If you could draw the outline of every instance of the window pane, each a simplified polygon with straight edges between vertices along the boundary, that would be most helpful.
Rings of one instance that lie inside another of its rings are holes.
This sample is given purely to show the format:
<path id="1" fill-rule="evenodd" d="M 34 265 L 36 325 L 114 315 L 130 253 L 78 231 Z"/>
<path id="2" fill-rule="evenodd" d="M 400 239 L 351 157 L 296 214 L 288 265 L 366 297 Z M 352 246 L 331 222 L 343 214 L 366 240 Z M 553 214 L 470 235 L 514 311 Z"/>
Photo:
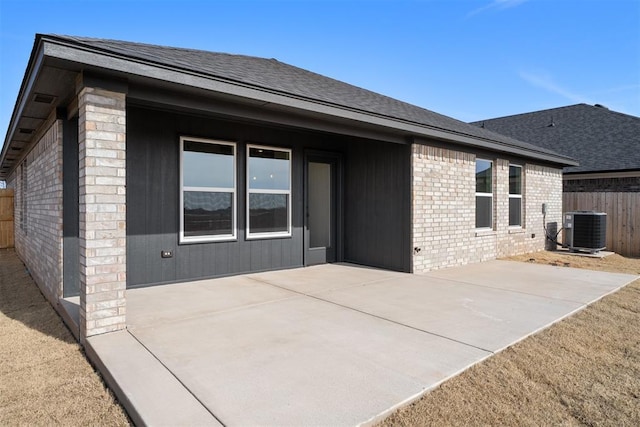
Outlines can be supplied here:
<path id="1" fill-rule="evenodd" d="M 476 196 L 476 228 L 492 228 L 492 197 L 480 196 Z"/>
<path id="2" fill-rule="evenodd" d="M 521 178 L 522 168 L 515 166 L 509 166 L 509 194 L 513 194 L 522 195 L 522 182 Z"/>
<path id="3" fill-rule="evenodd" d="M 228 235 L 233 235 L 232 223 L 233 213 L 232 203 L 233 193 L 184 191 L 184 237 L 203 236 Z"/>
<path id="4" fill-rule="evenodd" d="M 249 148 L 249 189 L 277 190 L 290 190 L 290 153 L 285 151 L 271 150 L 259 148 Z"/>
<path id="5" fill-rule="evenodd" d="M 522 198 L 509 198 L 509 226 L 521 226 L 522 224 L 521 220 L 522 214 Z"/>
<path id="6" fill-rule="evenodd" d="M 308 178 L 309 196 L 308 217 L 310 248 L 331 247 L 331 216 L 332 210 L 331 201 L 331 164 L 314 162 L 308 162 Z"/>
<path id="7" fill-rule="evenodd" d="M 228 145 L 204 143 L 189 141 L 184 141 L 183 166 L 183 185 L 189 187 L 201 187 L 234 188 L 234 165 L 233 146 Z"/>
<path id="8" fill-rule="evenodd" d="M 288 210 L 289 196 L 286 194 L 259 194 L 251 193 L 249 196 L 249 229 L 250 233 L 265 233 L 288 232 Z"/>
<path id="9" fill-rule="evenodd" d="M 492 193 L 492 164 L 490 161 L 478 159 L 476 162 L 476 192 L 481 193 Z"/>

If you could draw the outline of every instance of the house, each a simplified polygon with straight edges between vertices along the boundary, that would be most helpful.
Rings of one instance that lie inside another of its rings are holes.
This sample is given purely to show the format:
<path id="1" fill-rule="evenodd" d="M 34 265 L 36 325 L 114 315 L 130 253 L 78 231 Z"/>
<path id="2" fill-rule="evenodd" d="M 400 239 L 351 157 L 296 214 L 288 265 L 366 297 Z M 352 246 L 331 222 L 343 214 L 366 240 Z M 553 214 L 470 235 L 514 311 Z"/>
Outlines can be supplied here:
<path id="1" fill-rule="evenodd" d="M 413 273 L 544 249 L 542 205 L 546 206 L 546 221 L 561 221 L 562 167 L 577 165 L 571 158 L 394 99 L 270 59 L 98 39 L 51 35 L 37 35 L 0 157 L 0 175 L 15 192 L 15 249 L 53 305 L 59 308 L 62 300 L 79 296 L 78 326 L 80 338 L 122 329 L 126 324 L 126 289 L 339 261 Z"/>
<path id="2" fill-rule="evenodd" d="M 577 104 L 563 107 L 474 122 L 477 126 L 548 149 L 553 150 L 576 159 L 580 164 L 563 168 L 563 184 L 565 211 L 582 210 L 602 211 L 608 213 L 607 247 L 626 256 L 640 256 L 640 216 L 637 212 L 640 202 L 640 118 L 610 110 L 602 105 Z"/>
<path id="3" fill-rule="evenodd" d="M 580 165 L 564 167 L 563 172 L 563 192 L 609 191 L 632 192 L 640 192 L 640 118 L 610 110 L 602 105 L 577 104 L 568 106 L 479 121 L 472 124 L 575 158 Z"/>

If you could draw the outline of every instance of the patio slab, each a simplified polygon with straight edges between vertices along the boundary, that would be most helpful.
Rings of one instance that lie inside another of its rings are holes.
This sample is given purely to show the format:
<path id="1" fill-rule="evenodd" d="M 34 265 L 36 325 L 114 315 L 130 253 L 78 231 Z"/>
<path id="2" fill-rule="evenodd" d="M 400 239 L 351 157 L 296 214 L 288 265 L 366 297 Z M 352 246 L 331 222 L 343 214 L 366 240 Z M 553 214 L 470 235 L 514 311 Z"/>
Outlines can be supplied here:
<path id="1" fill-rule="evenodd" d="M 269 286 L 251 279 L 247 276 L 234 276 L 217 279 L 212 279 L 158 286 L 151 288 L 140 288 L 127 290 L 127 304 L 136 309 L 127 311 L 127 325 L 152 325 L 157 326 L 187 318 L 196 318 L 203 315 L 257 305 L 297 296 L 297 294 L 277 287 Z"/>
<path id="2" fill-rule="evenodd" d="M 217 419 L 201 404 L 193 394 L 189 393 L 175 376 L 150 352 L 125 330 L 88 338 L 85 344 L 86 353 L 101 373 L 103 377 L 117 396 L 120 402 L 126 409 L 129 416 L 136 425 L 144 426 L 177 425 L 221 426 Z"/>
<path id="3" fill-rule="evenodd" d="M 321 293 L 317 297 L 429 333 L 455 340 L 487 351 L 496 352 L 547 325 L 573 312 L 583 306 L 581 303 L 555 299 L 450 281 L 422 275 L 415 275 L 377 283 L 362 287 Z"/>
<path id="4" fill-rule="evenodd" d="M 459 283 L 464 283 L 489 287 L 557 299 L 582 303 L 590 303 L 634 280 L 634 275 L 537 264 L 496 260 L 490 262 L 474 264 L 456 268 L 438 270 L 428 273 L 429 277 L 445 279 Z"/>
<path id="5" fill-rule="evenodd" d="M 131 290 L 127 291 L 127 330 L 116 337 L 124 343 L 108 343 L 115 334 L 89 338 L 93 357 L 101 362 L 108 373 L 105 378 L 122 390 L 125 406 L 131 405 L 143 424 L 155 425 L 188 424 L 170 404 L 172 394 L 181 405 L 194 405 L 191 412 L 214 424 L 235 425 L 356 425 L 374 421 L 481 360 L 585 306 L 590 302 L 634 280 L 637 276 L 612 274 L 510 262 L 496 261 L 421 275 L 411 275 L 347 265 L 330 265 Z M 146 390 L 154 390 L 143 399 L 138 395 Z"/>
<path id="6" fill-rule="evenodd" d="M 392 271 L 341 263 L 342 264 L 331 264 L 317 265 L 311 267 L 251 274 L 246 277 L 293 291 L 310 295 L 335 289 L 341 289 L 373 283 L 402 276 L 402 274 Z"/>
<path id="7" fill-rule="evenodd" d="M 131 329 L 131 333 L 153 352 L 174 375 L 225 425 L 356 425 L 371 418 L 456 373 L 463 367 L 487 357 L 491 353 L 315 299 L 300 297 L 178 322 L 163 326 L 161 334 L 152 327 Z"/>

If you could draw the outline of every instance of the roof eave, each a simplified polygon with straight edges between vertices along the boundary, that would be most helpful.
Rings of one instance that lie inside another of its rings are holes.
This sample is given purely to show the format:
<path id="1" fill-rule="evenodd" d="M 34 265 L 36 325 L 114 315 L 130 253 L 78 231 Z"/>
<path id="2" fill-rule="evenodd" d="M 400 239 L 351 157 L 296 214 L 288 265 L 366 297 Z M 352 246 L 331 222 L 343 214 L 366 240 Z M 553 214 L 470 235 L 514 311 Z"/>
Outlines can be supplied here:
<path id="1" fill-rule="evenodd" d="M 25 95 L 35 79 L 45 57 L 49 57 L 115 72 L 170 82 L 270 104 L 275 104 L 336 118 L 352 120 L 402 132 L 408 136 L 433 138 L 485 149 L 508 153 L 564 166 L 578 166 L 577 162 L 568 157 L 515 146 L 509 144 L 454 132 L 414 122 L 324 102 L 221 78 L 173 67 L 163 64 L 150 62 L 80 44 L 55 36 L 37 35 L 36 42 L 23 83 L 7 134 L 0 163 L 4 160 L 4 155 L 16 126 L 25 102 Z"/>
<path id="2" fill-rule="evenodd" d="M 24 109 L 29 97 L 29 95 L 40 72 L 44 61 L 44 50 L 42 40 L 42 35 L 36 33 L 36 39 L 28 62 L 27 69 L 23 78 L 9 124 L 0 155 L 0 167 L 4 164 L 6 155 L 14 135 L 18 126 L 19 119 Z M 5 174 L 0 171 L 0 175 Z"/>

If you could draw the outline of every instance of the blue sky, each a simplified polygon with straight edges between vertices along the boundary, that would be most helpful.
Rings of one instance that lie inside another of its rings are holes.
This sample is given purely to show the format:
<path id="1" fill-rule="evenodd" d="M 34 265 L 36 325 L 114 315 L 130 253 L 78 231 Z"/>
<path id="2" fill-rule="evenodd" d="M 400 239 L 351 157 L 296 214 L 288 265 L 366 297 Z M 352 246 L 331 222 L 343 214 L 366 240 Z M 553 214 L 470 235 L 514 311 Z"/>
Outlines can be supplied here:
<path id="1" fill-rule="evenodd" d="M 466 121 L 477 120 L 580 103 L 603 104 L 614 110 L 640 117 L 640 0 L 373 0 L 201 1 L 97 0 L 72 1 L 0 0 L 0 131 L 4 137 L 33 44 L 35 33 L 52 33 L 116 39 L 273 58 Z"/>

